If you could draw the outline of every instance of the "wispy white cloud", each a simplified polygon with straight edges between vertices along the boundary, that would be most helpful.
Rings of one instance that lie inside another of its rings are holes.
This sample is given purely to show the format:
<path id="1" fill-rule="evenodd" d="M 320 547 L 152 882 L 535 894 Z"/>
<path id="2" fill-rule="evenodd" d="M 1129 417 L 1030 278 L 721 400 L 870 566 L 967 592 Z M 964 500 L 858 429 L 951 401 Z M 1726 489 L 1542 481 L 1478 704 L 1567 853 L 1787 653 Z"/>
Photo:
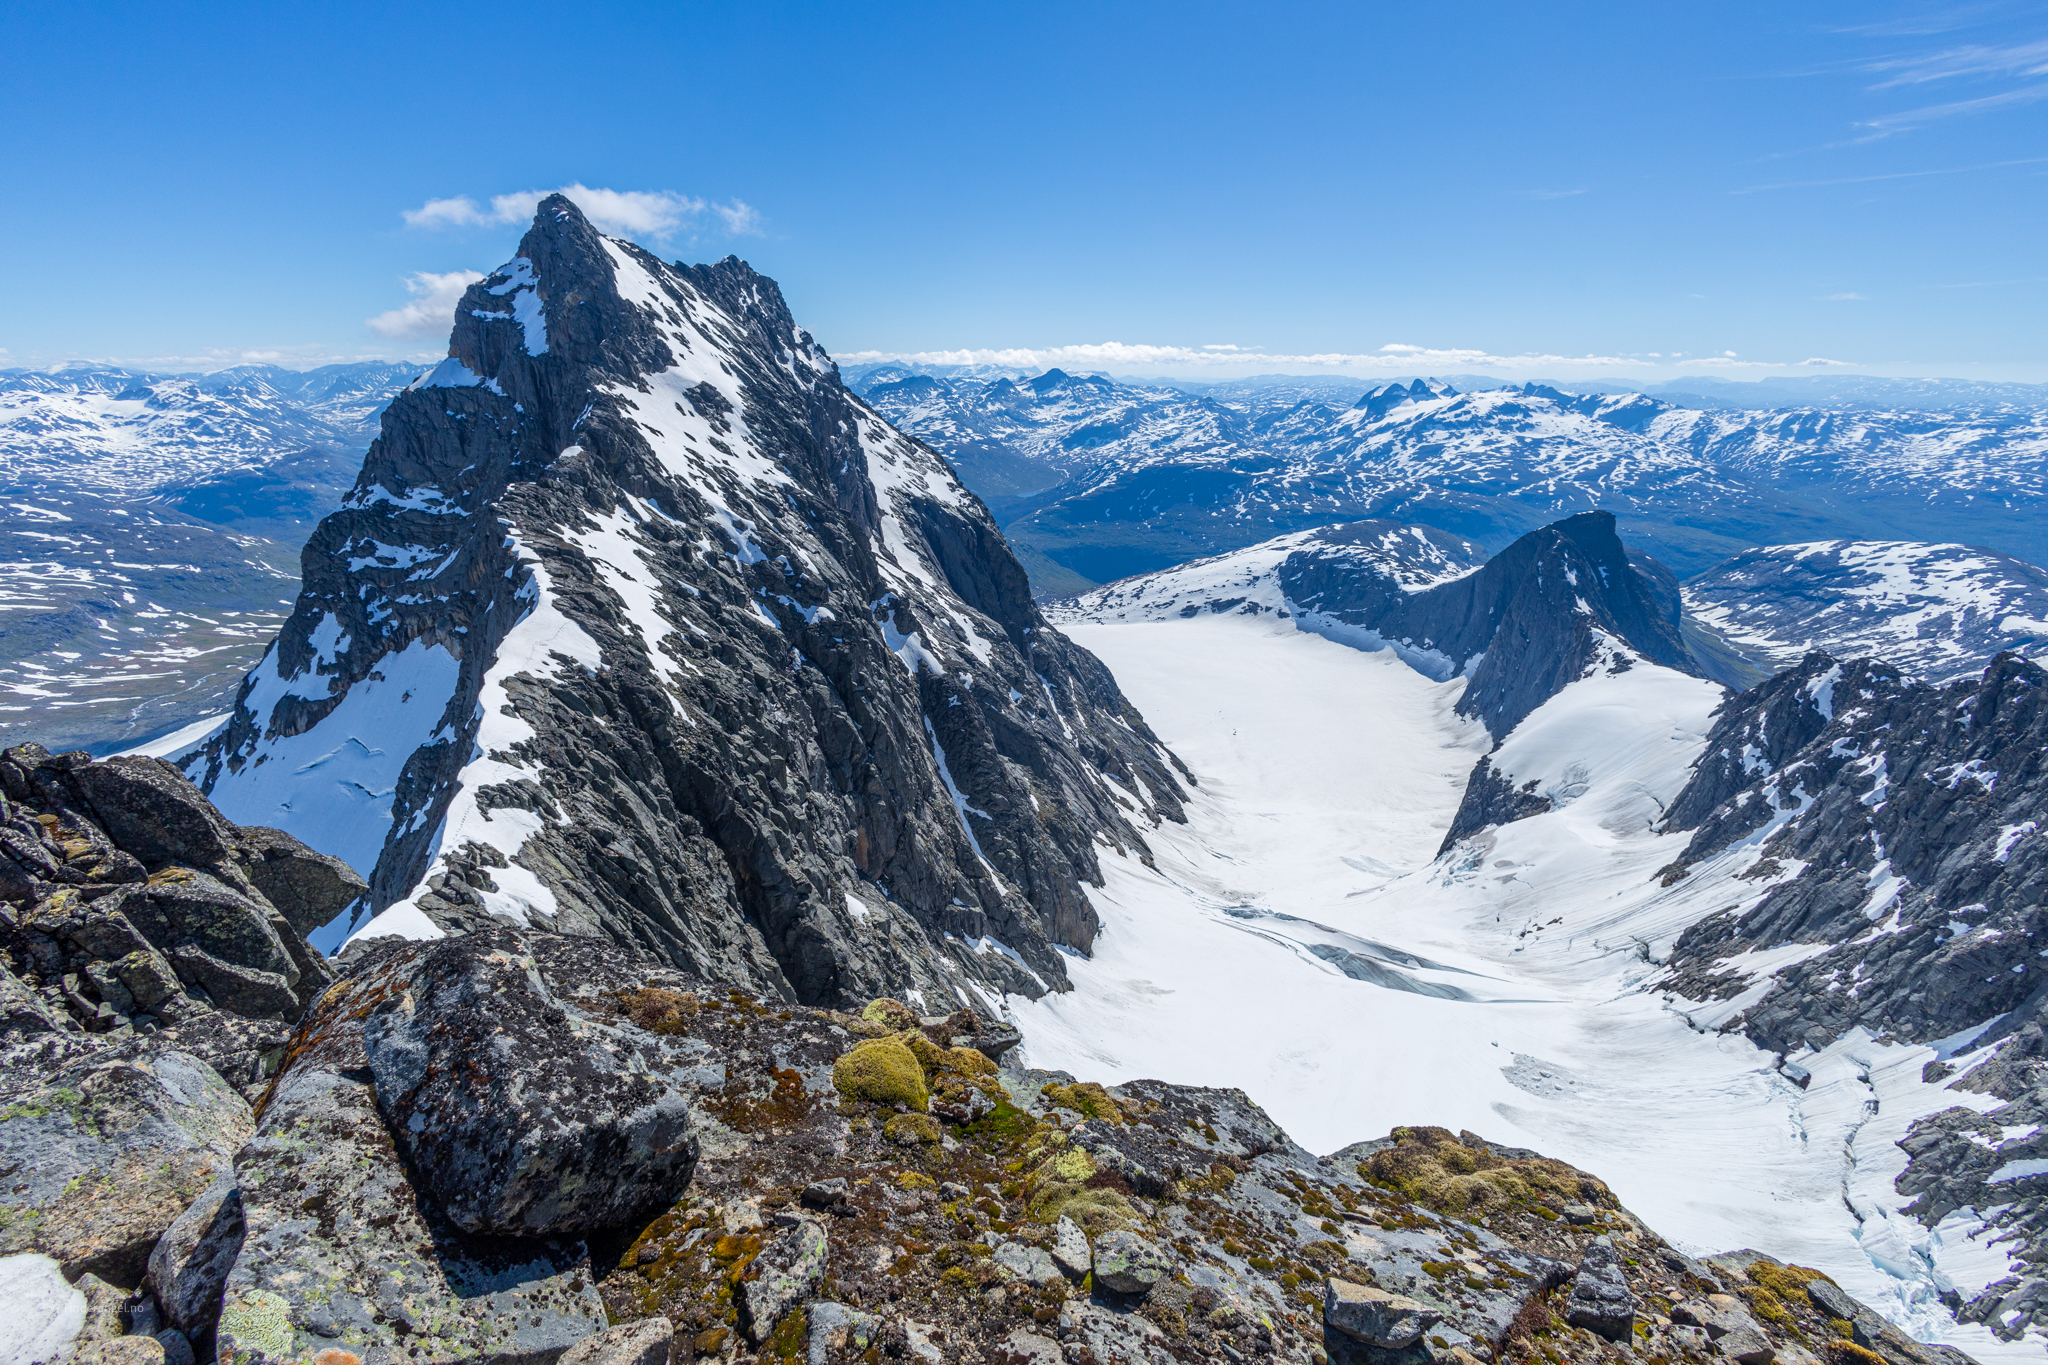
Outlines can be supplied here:
<path id="1" fill-rule="evenodd" d="M 1863 121 L 1859 126 L 1885 131 L 1913 127 L 1947 118 L 1985 113 L 2001 108 L 2034 103 L 2048 97 L 2048 82 L 2018 88 L 1978 98 L 1925 107 Z"/>
<path id="2" fill-rule="evenodd" d="M 1882 89 L 1973 76 L 2013 76 L 2028 77 L 2048 75 L 2048 39 L 2006 46 L 1969 44 L 1931 52 L 1884 58 L 1862 64 L 1867 73 L 1888 76 L 1872 88 Z"/>
<path id="3" fill-rule="evenodd" d="M 459 270 L 445 273 L 416 272 L 405 281 L 406 288 L 414 298 L 403 306 L 366 319 L 365 324 L 380 335 L 394 339 L 428 339 L 447 336 L 459 300 L 469 285 L 484 278 L 480 272 Z"/>
<path id="4" fill-rule="evenodd" d="M 443 229 L 519 225 L 532 218 L 539 201 L 551 193 L 561 193 L 573 200 L 597 228 L 607 234 L 660 241 L 704 223 L 707 213 L 719 221 L 728 235 L 761 235 L 761 220 L 758 210 L 738 199 L 722 204 L 671 191 L 623 191 L 585 186 L 579 182 L 552 190 L 528 190 L 492 196 L 487 207 L 469 196 L 430 199 L 419 208 L 401 211 L 408 226 L 424 229 Z"/>
<path id="5" fill-rule="evenodd" d="M 1857 292 L 1842 292 L 1819 297 L 1821 301 L 1867 301 L 1867 297 Z"/>
<path id="6" fill-rule="evenodd" d="M 1791 369 L 1799 366 L 1848 363 L 1815 359 L 1803 361 L 1740 360 L 1733 352 L 1696 360 L 1678 360 L 1678 352 L 1667 358 L 1644 353 L 1632 355 L 1588 354 L 1575 356 L 1541 353 L 1502 355 L 1482 349 L 1429 347 L 1410 343 L 1389 343 L 1372 352 L 1275 353 L 1251 348 L 1235 349 L 1108 342 L 1044 347 L 979 348 L 915 351 L 856 351 L 838 357 L 846 365 L 885 362 L 937 366 L 985 366 L 1036 371 L 1052 368 L 1097 369 L 1120 373 L 1210 369 L 1224 366 L 1275 371 L 1321 370 L 1364 374 L 1475 371 L 1551 374 L 1618 370 L 1645 371 L 1670 363 L 1720 368 Z"/>

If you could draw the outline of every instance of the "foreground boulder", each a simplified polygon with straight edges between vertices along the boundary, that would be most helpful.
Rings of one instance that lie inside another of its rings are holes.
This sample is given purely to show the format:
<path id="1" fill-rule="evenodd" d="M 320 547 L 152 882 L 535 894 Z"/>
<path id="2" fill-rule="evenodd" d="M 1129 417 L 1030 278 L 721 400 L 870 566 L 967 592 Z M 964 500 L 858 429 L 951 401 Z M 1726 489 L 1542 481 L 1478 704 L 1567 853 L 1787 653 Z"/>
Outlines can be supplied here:
<path id="1" fill-rule="evenodd" d="M 372 1365 L 398 1361 L 545 1360 L 607 1326 L 583 1244 L 573 1240 L 470 1237 L 413 1183 L 379 1109 L 364 1039 L 364 1017 L 378 1004 L 402 994 L 407 961 L 363 971 L 330 990 L 295 1042 L 293 1060 L 277 1081 L 257 1132 L 235 1161 L 246 1232 L 225 1286 L 217 1330 L 219 1360 L 239 1365 L 308 1360 L 328 1347 L 344 1348 Z"/>
<path id="2" fill-rule="evenodd" d="M 160 1235 L 196 1197 L 231 1169 L 235 1153 L 256 1127 L 249 1104 L 210 1067 L 190 1054 L 159 1050 L 143 1058 L 91 1058 L 74 1063 L 0 1109 L 0 1253 L 39 1252 L 55 1259 L 72 1280 L 90 1271 L 121 1285 L 135 1286 Z"/>
<path id="3" fill-rule="evenodd" d="M 465 1232 L 528 1236 L 578 1233 L 614 1226 L 665 1206 L 680 1193 L 697 1158 L 684 1093 L 655 1078 L 663 1057 L 648 1036 L 564 1010 L 515 935 L 500 929 L 393 953 L 345 998 L 376 998 L 361 1032 L 380 1108 L 398 1145 L 448 1218 Z"/>

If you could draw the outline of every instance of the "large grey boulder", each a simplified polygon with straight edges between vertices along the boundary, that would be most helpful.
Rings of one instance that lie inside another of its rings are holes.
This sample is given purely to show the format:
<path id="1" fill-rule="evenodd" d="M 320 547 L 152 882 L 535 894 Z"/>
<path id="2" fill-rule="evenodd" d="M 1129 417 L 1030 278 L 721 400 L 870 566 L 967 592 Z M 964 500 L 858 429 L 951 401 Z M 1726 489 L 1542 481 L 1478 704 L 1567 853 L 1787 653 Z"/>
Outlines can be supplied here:
<path id="1" fill-rule="evenodd" d="M 1097 1286 L 1122 1294 L 1147 1294 L 1172 1266 L 1168 1255 L 1150 1240 L 1128 1231 L 1115 1231 L 1098 1238 L 1094 1247 L 1094 1281 Z"/>
<path id="2" fill-rule="evenodd" d="M 612 1227 L 677 1197 L 697 1159 L 685 1093 L 651 1076 L 643 1041 L 563 1009 L 513 932 L 498 930 L 452 938 L 404 952 L 380 978 L 385 991 L 363 1025 L 364 1046 L 381 1108 L 400 1148 L 452 1222 L 466 1231 L 537 1237 Z"/>
<path id="3" fill-rule="evenodd" d="M 280 1365 L 310 1359 L 329 1346 L 348 1349 L 370 1365 L 454 1365 L 455 1361 L 543 1362 L 608 1325 L 586 1251 L 580 1242 L 542 1238 L 516 1240 L 468 1237 L 414 1187 L 377 1106 L 361 1023 L 373 1004 L 402 989 L 409 963 L 401 953 L 367 965 L 329 990 L 297 1039 L 293 1064 L 277 1078 L 258 1130 L 235 1161 L 246 1226 L 242 1248 L 228 1277 L 216 1337 L 219 1360 L 237 1365 Z"/>
<path id="4" fill-rule="evenodd" d="M 994 1248 L 992 1258 L 998 1267 L 1013 1277 L 1040 1287 L 1063 1281 L 1064 1277 L 1050 1254 L 1043 1248 L 1031 1244 L 1012 1241 L 1004 1243 Z"/>
<path id="5" fill-rule="evenodd" d="M 1588 1329 L 1610 1340 L 1626 1341 L 1630 1338 L 1635 1322 L 1635 1301 L 1621 1268 L 1620 1259 L 1610 1237 L 1603 1235 L 1594 1239 L 1584 1251 L 1563 1315 L 1569 1325 Z"/>
<path id="6" fill-rule="evenodd" d="M 841 1359 L 858 1358 L 881 1340 L 882 1322 L 876 1315 L 860 1311 L 840 1303 L 828 1301 L 814 1301 L 807 1306 L 808 1334 L 805 1365 L 832 1365 Z"/>
<path id="7" fill-rule="evenodd" d="M 149 1255 L 146 1282 L 167 1321 L 193 1339 L 200 1339 L 213 1327 L 228 1275 L 242 1247 L 244 1224 L 241 1194 L 231 1171 L 222 1175 L 170 1224 Z"/>
<path id="8" fill-rule="evenodd" d="M 1442 1315 L 1415 1299 L 1332 1277 L 1326 1281 L 1324 1315 L 1327 1325 L 1353 1338 L 1384 1349 L 1397 1350 L 1413 1345 Z"/>
<path id="9" fill-rule="evenodd" d="M 130 755 L 71 768 L 69 778 L 83 794 L 99 824 L 118 845 L 151 867 L 177 864 L 224 872 L 232 865 L 235 846 L 234 829 L 184 773 L 163 760 Z"/>
<path id="10" fill-rule="evenodd" d="M 1055 1225 L 1055 1235 L 1051 1256 L 1057 1266 L 1069 1277 L 1078 1280 L 1090 1272 L 1092 1261 L 1091 1251 L 1085 1232 L 1069 1217 L 1062 1215 Z"/>
<path id="11" fill-rule="evenodd" d="M 299 936 L 307 935 L 329 923 L 348 906 L 368 893 L 368 883 L 353 869 L 339 859 L 314 850 L 284 831 L 258 825 L 239 828 L 236 838 L 240 864 L 251 883 L 280 912 Z"/>
<path id="12" fill-rule="evenodd" d="M 52 1256 L 72 1278 L 91 1270 L 121 1285 L 139 1283 L 147 1257 L 159 1237 L 199 1194 L 231 1168 L 235 1153 L 255 1129 L 250 1105 L 207 1064 L 190 1054 L 166 1050 L 135 1057 L 107 1055 L 77 1061 L 0 1110 L 0 1254 L 34 1250 Z"/>

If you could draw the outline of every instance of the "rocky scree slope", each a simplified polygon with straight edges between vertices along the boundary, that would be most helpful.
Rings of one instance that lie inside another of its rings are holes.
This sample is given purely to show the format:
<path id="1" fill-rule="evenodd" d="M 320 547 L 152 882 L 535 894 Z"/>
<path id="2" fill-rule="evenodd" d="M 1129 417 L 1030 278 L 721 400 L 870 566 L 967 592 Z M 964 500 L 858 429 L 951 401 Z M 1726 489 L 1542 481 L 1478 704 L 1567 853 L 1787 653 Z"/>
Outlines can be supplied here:
<path id="1" fill-rule="evenodd" d="M 82 751 L 56 755 L 26 744 L 0 752 L 0 1259 L 0 1265 L 35 1266 L 79 1284 L 100 1332 L 147 1279 L 128 1361 L 191 1362 L 194 1342 L 204 1347 L 214 1306 L 190 1281 L 240 1227 L 231 1163 L 254 1129 L 253 1109 L 283 1057 L 293 1024 L 335 976 L 303 936 L 367 890 L 354 871 L 279 831 L 229 825 L 180 771 L 156 759 L 122 757 L 98 763 Z M 11 1297 L 7 1317 L 20 1324 L 25 1304 Z"/>
<path id="2" fill-rule="evenodd" d="M 1958 1093 L 1959 1105 L 1919 1122 L 1902 1145 L 1910 1159 L 1897 1189 L 1919 1197 L 1910 1211 L 1931 1228 L 1957 1212 L 1989 1223 L 2024 1270 L 1951 1307 L 2011 1339 L 2048 1320 L 2048 1148 L 2039 1119 L 2048 1109 L 2044 892 L 2048 890 L 2048 769 L 2048 671 L 2013 654 L 1999 654 L 1982 675 L 1942 686 L 1915 681 L 1877 660 L 1840 661 L 1820 653 L 1723 705 L 1690 782 L 1672 803 L 1664 827 L 1692 833 L 1682 856 L 1662 872 L 1666 884 L 1709 873 L 1753 886 L 1741 904 L 1697 922 L 1674 942 L 1659 985 L 1687 999 L 1736 1002 L 1726 1025 L 1781 1056 L 1786 1075 L 1800 1080 L 1799 1058 L 1861 1028 L 1873 1037 L 1936 1045 L 1923 1079 Z"/>
<path id="3" fill-rule="evenodd" d="M 1697 1262 L 1670 1248 L 1587 1172 L 1470 1134 L 1406 1128 L 1321 1158 L 1300 1149 L 1244 1093 L 1139 1081 L 1112 1088 L 1006 1065 L 1015 1039 L 967 1011 L 924 1017 L 887 998 L 849 1014 L 707 982 L 600 939 L 491 928 L 434 942 L 377 939 L 355 954 L 305 1017 L 222 1176 L 164 1231 L 139 1294 L 87 1283 L 103 1305 L 79 1359 L 157 1361 L 161 1338 L 122 1350 L 176 1304 L 203 1305 L 199 1353 L 243 1365 L 352 1357 L 369 1365 L 467 1361 L 1044 1362 L 1265 1361 L 1423 1365 L 1523 1362 L 1967 1365 L 1961 1352 L 1908 1340 L 1818 1274 L 1747 1252 Z"/>
<path id="4" fill-rule="evenodd" d="M 350 861 L 370 879 L 373 934 L 442 935 L 509 921 L 636 944 L 700 975 L 817 1002 L 866 1000 L 884 989 L 934 1008 L 1065 986 L 1059 944 L 1086 951 L 1097 922 L 1078 884 L 1099 880 L 1098 856 L 1146 856 L 1140 827 L 1180 816 L 1180 790 L 1167 756 L 1098 662 L 1047 626 L 988 513 L 931 451 L 894 430 L 840 384 L 831 360 L 792 320 L 774 284 L 732 257 L 714 266 L 673 265 L 596 232 L 566 198 L 545 200 L 515 259 L 470 290 L 459 309 L 448 359 L 391 403 L 350 499 L 308 541 L 301 598 L 275 647 L 244 684 L 232 722 L 188 768 L 231 817 L 269 820 Z"/>

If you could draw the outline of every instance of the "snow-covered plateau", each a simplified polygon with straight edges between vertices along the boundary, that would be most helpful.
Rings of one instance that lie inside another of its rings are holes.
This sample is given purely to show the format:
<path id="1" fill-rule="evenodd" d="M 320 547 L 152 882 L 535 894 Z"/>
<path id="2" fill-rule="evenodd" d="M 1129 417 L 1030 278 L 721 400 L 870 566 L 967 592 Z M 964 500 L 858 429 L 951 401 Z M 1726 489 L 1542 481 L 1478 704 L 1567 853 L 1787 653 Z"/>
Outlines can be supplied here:
<path id="1" fill-rule="evenodd" d="M 1653 828 L 1702 752 L 1721 687 L 1647 663 L 1573 682 L 1509 734 L 1492 763 L 1549 794 L 1555 808 L 1436 852 L 1488 735 L 1453 710 L 1466 680 L 1433 681 L 1394 654 L 1329 640 L 1274 610 L 1143 614 L 1093 595 L 1067 614 L 1062 627 L 1102 659 L 1198 780 L 1184 825 L 1150 830 L 1155 866 L 1106 858 L 1107 886 L 1091 897 L 1104 924 L 1090 957 L 1070 960 L 1074 992 L 1013 1003 L 1033 1064 L 1110 1082 L 1149 1076 L 1247 1090 L 1310 1149 L 1328 1151 L 1407 1122 L 1466 1128 L 1601 1172 L 1649 1223 L 1698 1254 L 1749 1246 L 1823 1270 L 1922 1338 L 1953 1343 L 1984 1360 L 2039 1360 L 2040 1340 L 2001 1341 L 1983 1326 L 1956 1323 L 1939 1299 L 1952 1288 L 1967 1297 L 2009 1272 L 2008 1256 L 1963 1215 L 1930 1230 L 1906 1215 L 1892 1184 L 1907 1162 L 1895 1144 L 1918 1117 L 1962 1103 L 1990 1109 L 1997 1101 L 1921 1083 L 1922 1065 L 1939 1058 L 1968 1064 L 1969 1035 L 1928 1047 L 1879 1043 L 1860 1029 L 1801 1061 L 1807 1083 L 1738 1033 L 1716 1031 L 1746 1000 L 1691 1001 L 1655 986 L 1660 962 L 1682 930 L 1711 912 L 1761 897 L 1761 885 L 1737 879 L 1756 858 L 1753 845 L 1730 850 L 1668 888 L 1657 875 L 1687 843 Z M 1179 589 L 1219 597 L 1184 571 Z"/>

